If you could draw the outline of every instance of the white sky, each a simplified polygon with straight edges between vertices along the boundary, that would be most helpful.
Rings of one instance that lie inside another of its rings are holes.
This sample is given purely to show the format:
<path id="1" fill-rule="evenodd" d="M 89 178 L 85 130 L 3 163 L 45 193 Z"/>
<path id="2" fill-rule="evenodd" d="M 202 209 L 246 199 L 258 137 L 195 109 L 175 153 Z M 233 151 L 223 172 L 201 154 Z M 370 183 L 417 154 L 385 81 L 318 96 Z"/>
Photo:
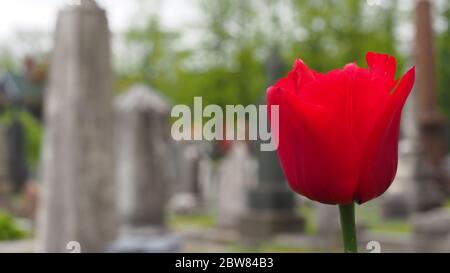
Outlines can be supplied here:
<path id="1" fill-rule="evenodd" d="M 2 0 L 0 11 L 0 41 L 10 38 L 16 32 L 22 30 L 29 30 L 52 33 L 57 17 L 57 12 L 63 7 L 68 4 L 71 0 Z M 159 12 L 162 18 L 164 25 L 168 27 L 177 27 L 183 24 L 192 17 L 193 11 L 191 0 L 101 0 L 97 0 L 98 4 L 107 10 L 110 27 L 113 32 L 122 32 L 133 20 L 133 16 L 141 3 L 148 10 L 140 11 L 146 13 Z"/>

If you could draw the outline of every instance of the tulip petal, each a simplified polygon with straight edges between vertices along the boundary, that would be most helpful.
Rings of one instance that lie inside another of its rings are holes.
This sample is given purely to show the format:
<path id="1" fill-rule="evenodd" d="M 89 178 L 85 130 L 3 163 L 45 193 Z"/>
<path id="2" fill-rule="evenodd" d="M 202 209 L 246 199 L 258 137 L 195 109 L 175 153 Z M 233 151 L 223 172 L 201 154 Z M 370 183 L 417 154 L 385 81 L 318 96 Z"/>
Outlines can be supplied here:
<path id="1" fill-rule="evenodd" d="M 375 79 L 383 84 L 384 84 L 384 90 L 391 91 L 394 87 L 396 83 L 395 79 L 396 65 L 396 59 L 392 56 L 385 54 L 381 54 L 372 52 L 366 53 L 366 60 L 368 64 L 370 69 L 373 73 Z"/>
<path id="2" fill-rule="evenodd" d="M 370 69 L 359 68 L 356 64 L 352 63 L 347 65 L 342 69 L 333 70 L 322 76 L 319 80 L 311 82 L 307 85 L 303 86 L 299 93 L 302 99 L 309 103 L 321 105 L 331 111 L 344 120 L 346 125 L 350 128 L 355 136 L 359 150 L 363 149 L 375 123 L 382 111 L 396 82 L 394 78 L 396 66 L 396 62 L 395 58 L 385 54 L 368 53 L 366 57 Z"/>
<path id="3" fill-rule="evenodd" d="M 346 204 L 355 200 L 361 204 L 381 194 L 387 189 L 394 179 L 397 167 L 401 111 L 414 83 L 415 74 L 414 69 L 409 70 L 394 89 L 397 83 L 395 79 L 396 59 L 385 54 L 369 53 L 365 57 L 370 68 L 364 69 L 351 62 L 342 69 L 335 70 L 322 74 L 310 69 L 301 60 L 297 60 L 292 71 L 269 90 L 267 95 L 268 105 L 280 105 L 279 125 L 272 128 L 279 128 L 278 154 L 290 187 L 295 191 L 313 200 L 329 204 Z"/>
<path id="4" fill-rule="evenodd" d="M 397 170 L 398 152 L 398 144 L 400 129 L 400 119 L 402 109 L 413 86 L 415 77 L 415 69 L 411 68 L 403 77 L 394 91 L 390 96 L 381 114 L 377 120 L 365 145 L 365 148 L 361 158 L 361 169 L 356 198 L 358 203 L 364 203 L 384 193 L 393 181 Z"/>
<path id="5" fill-rule="evenodd" d="M 359 163 L 359 154 L 354 143 L 354 139 L 350 131 L 333 114 L 323 107 L 304 102 L 294 91 L 288 90 L 276 86 L 268 89 L 267 100 L 270 111 L 272 105 L 279 105 L 279 120 L 274 122 L 279 122 L 278 154 L 290 187 L 295 191 L 313 200 L 328 204 L 345 204 L 353 201 L 358 179 Z"/>
<path id="6" fill-rule="evenodd" d="M 310 69 L 301 59 L 297 59 L 294 64 L 293 73 L 292 77 L 296 87 L 297 94 L 299 90 L 304 86 L 312 82 L 316 81 L 316 78 L 320 77 L 321 74 Z"/>

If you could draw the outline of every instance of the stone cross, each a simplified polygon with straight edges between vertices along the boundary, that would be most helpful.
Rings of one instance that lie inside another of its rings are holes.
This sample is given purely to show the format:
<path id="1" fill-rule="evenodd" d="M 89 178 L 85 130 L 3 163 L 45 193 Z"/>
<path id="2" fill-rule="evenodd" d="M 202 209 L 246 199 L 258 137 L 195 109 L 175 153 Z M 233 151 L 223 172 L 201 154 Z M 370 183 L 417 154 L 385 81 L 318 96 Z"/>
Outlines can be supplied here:
<path id="1" fill-rule="evenodd" d="M 117 224 L 115 202 L 114 166 L 113 149 L 113 111 L 112 107 L 113 81 L 110 60 L 110 36 L 105 11 L 97 6 L 94 0 L 82 0 L 79 5 L 65 7 L 59 14 L 56 29 L 55 45 L 52 57 L 48 90 L 45 95 L 45 112 L 46 132 L 43 145 L 42 180 L 43 182 L 39 209 L 38 230 L 39 251 L 52 252 L 67 252 L 73 245 L 82 252 L 100 252 L 106 250 L 109 243 L 115 238 Z"/>

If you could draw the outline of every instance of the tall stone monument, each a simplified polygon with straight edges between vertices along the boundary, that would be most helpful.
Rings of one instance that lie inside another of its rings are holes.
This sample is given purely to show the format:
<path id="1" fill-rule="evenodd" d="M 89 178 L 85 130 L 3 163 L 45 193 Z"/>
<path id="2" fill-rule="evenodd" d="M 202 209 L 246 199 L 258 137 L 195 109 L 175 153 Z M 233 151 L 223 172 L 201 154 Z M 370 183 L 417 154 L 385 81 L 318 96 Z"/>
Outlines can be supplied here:
<path id="1" fill-rule="evenodd" d="M 416 88 L 416 104 L 418 129 L 419 151 L 419 158 L 416 170 L 417 192 L 417 211 L 424 211 L 438 207 L 442 205 L 447 196 L 446 192 L 444 166 L 443 161 L 446 152 L 445 133 L 446 121 L 439 112 L 437 102 L 436 77 L 435 55 L 431 11 L 431 2 L 428 0 L 416 0 L 416 63 L 417 67 Z"/>
<path id="2" fill-rule="evenodd" d="M 79 5 L 68 6 L 59 13 L 56 30 L 55 45 L 52 57 L 48 90 L 45 95 L 45 112 L 46 132 L 43 145 L 42 187 L 38 225 L 39 251 L 52 252 L 67 252 L 69 246 L 78 245 L 81 252 L 101 252 L 106 250 L 108 244 L 115 238 L 117 224 L 115 204 L 115 190 L 113 154 L 113 111 L 112 107 L 113 81 L 110 60 L 110 36 L 105 11 L 97 6 L 94 0 L 81 0 Z"/>
<path id="3" fill-rule="evenodd" d="M 425 252 L 447 251 L 445 245 L 446 237 L 450 235 L 450 212 L 443 205 L 448 195 L 445 177 L 445 160 L 446 148 L 445 129 L 446 123 L 444 117 L 439 113 L 437 101 L 435 55 L 432 22 L 432 1 L 426 0 L 416 0 L 416 56 L 417 72 L 416 89 L 417 117 L 419 137 L 419 158 L 416 170 L 417 193 L 416 198 L 416 213 L 412 220 L 414 231 L 414 242 L 416 251 Z"/>

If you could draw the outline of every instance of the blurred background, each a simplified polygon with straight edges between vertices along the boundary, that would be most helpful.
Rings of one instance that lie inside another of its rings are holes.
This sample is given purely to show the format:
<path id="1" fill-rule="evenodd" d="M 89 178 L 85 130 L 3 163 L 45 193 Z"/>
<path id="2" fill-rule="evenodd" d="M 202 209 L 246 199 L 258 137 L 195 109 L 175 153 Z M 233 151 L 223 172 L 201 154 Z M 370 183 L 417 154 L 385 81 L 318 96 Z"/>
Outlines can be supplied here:
<path id="1" fill-rule="evenodd" d="M 450 170 L 448 129 L 450 108 L 450 2 L 445 0 L 244 0 L 134 0 L 124 1 L 102 0 L 12 0 L 4 1 L 0 14 L 0 252 L 174 252 L 337 252 L 341 248 L 337 207 L 318 204 L 292 194 L 287 188 L 275 153 L 259 152 L 255 142 L 247 141 L 174 141 L 170 135 L 171 107 L 177 104 L 193 105 L 195 96 L 201 96 L 204 104 L 263 104 L 266 87 L 288 72 L 296 58 L 302 58 L 311 68 L 323 72 L 355 62 L 366 68 L 365 54 L 370 51 L 387 53 L 397 58 L 397 78 L 413 65 L 417 67 L 417 84 L 403 114 L 398 173 L 394 184 L 382 197 L 356 208 L 361 251 L 404 252 L 450 252 Z M 192 132 L 201 130 L 198 124 L 192 123 Z"/>

